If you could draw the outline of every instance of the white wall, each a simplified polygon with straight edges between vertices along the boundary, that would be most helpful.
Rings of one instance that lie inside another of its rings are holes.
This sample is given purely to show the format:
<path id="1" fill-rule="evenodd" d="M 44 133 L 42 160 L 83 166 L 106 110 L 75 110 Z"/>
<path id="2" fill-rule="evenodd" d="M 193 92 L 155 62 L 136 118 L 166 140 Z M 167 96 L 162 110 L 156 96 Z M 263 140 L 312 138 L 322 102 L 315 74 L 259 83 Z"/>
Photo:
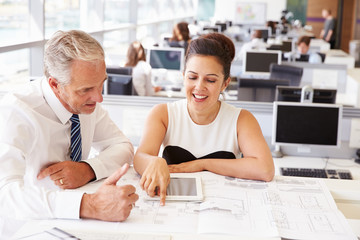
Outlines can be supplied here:
<path id="1" fill-rule="evenodd" d="M 279 21 L 281 16 L 281 11 L 286 9 L 286 0 L 224 0 L 216 0 L 215 3 L 215 13 L 214 15 L 215 19 L 220 20 L 233 20 L 235 19 L 235 15 L 236 3 L 240 2 L 245 3 L 266 3 L 266 20 L 268 20 Z"/>

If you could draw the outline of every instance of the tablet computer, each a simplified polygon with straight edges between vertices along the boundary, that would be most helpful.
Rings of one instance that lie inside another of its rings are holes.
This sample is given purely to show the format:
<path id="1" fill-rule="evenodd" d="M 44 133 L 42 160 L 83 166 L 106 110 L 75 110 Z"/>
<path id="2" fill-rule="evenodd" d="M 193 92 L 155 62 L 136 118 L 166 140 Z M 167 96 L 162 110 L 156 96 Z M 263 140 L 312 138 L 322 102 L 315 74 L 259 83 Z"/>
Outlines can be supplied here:
<path id="1" fill-rule="evenodd" d="M 201 180 L 200 176 L 192 176 L 188 174 L 175 173 L 170 175 L 170 182 L 167 188 L 167 192 L 166 201 L 203 201 L 203 194 Z M 145 200 L 158 200 L 161 198 L 157 195 L 151 198 L 149 195 L 145 195 Z"/>

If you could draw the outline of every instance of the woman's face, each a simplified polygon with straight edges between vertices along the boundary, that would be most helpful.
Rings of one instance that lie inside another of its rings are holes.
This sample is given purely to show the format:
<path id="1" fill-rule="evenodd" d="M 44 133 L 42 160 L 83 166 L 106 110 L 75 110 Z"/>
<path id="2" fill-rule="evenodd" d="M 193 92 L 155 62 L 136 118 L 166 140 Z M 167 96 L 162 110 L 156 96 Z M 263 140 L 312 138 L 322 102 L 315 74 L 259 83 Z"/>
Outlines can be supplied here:
<path id="1" fill-rule="evenodd" d="M 178 40 L 179 41 L 183 40 L 181 33 L 177 26 L 175 26 L 174 31 L 175 34 Z"/>
<path id="2" fill-rule="evenodd" d="M 187 62 L 186 67 L 184 84 L 188 103 L 189 110 L 194 110 L 198 112 L 216 110 L 217 112 L 218 107 L 217 103 L 220 93 L 225 89 L 229 82 L 224 80 L 223 66 L 219 63 L 215 57 L 211 56 L 206 56 L 196 55 L 191 57 Z"/>

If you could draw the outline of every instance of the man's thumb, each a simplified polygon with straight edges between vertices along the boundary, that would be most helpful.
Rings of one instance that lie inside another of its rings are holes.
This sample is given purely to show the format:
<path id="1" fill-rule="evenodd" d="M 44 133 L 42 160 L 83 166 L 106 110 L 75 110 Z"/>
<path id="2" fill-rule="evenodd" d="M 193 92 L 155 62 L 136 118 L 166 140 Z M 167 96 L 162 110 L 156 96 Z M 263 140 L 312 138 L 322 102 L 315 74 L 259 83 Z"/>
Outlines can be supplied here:
<path id="1" fill-rule="evenodd" d="M 126 173 L 129 167 L 129 165 L 130 164 L 126 163 L 120 168 L 116 170 L 118 171 L 115 172 L 104 181 L 104 184 L 109 185 L 116 185 L 117 181 Z"/>

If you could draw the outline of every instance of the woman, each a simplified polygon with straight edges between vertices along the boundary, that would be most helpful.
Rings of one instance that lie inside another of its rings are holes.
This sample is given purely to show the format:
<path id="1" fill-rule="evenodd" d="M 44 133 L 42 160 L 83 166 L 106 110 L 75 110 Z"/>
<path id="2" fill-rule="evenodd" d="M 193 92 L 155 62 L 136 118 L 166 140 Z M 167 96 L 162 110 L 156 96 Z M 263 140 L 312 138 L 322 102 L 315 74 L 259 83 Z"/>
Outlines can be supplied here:
<path id="1" fill-rule="evenodd" d="M 191 41 L 185 58 L 184 85 L 186 93 L 186 99 L 181 100 L 166 104 L 156 105 L 150 112 L 145 125 L 143 137 L 134 158 L 134 166 L 136 171 L 142 175 L 140 182 L 141 187 L 151 196 L 160 194 L 160 204 L 165 204 L 166 188 L 169 182 L 169 172 L 194 172 L 207 170 L 218 174 L 240 178 L 253 179 L 271 181 L 274 175 L 274 166 L 270 150 L 263 136 L 258 122 L 251 113 L 243 109 L 239 109 L 219 100 L 219 96 L 230 83 L 230 68 L 235 52 L 235 47 L 230 39 L 219 33 L 212 33 Z M 162 158 L 158 156 L 161 144 L 164 148 Z"/>
<path id="2" fill-rule="evenodd" d="M 169 46 L 174 47 L 182 47 L 186 50 L 191 39 L 190 37 L 190 33 L 187 22 L 178 22 L 174 27 L 172 36 L 169 41 Z"/>
<path id="3" fill-rule="evenodd" d="M 161 87 L 157 86 L 153 86 L 151 80 L 151 71 L 152 69 L 149 63 L 146 62 L 146 57 L 144 49 L 141 43 L 137 41 L 133 41 L 130 45 L 128 49 L 127 56 L 127 61 L 125 65 L 127 67 L 133 67 L 132 71 L 133 81 L 133 85 L 138 96 L 149 96 L 154 95 L 154 93 L 161 90 Z"/>

